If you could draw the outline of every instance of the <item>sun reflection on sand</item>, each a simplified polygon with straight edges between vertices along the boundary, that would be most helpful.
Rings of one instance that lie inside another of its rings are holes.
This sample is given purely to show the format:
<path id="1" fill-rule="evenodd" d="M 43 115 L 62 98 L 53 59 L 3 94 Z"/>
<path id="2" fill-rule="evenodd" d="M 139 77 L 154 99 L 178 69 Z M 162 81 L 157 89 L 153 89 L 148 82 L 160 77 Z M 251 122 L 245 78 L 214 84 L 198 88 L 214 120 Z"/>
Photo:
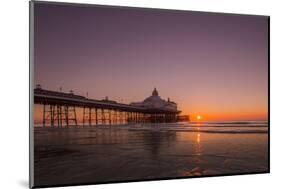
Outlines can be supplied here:
<path id="1" fill-rule="evenodd" d="M 202 152 L 201 141 L 201 135 L 199 132 L 197 135 L 196 133 L 196 137 L 195 150 L 195 154 L 199 156 L 201 156 Z"/>
<path id="2" fill-rule="evenodd" d="M 202 135 L 198 134 L 197 135 L 197 143 L 200 143 L 200 136 Z"/>

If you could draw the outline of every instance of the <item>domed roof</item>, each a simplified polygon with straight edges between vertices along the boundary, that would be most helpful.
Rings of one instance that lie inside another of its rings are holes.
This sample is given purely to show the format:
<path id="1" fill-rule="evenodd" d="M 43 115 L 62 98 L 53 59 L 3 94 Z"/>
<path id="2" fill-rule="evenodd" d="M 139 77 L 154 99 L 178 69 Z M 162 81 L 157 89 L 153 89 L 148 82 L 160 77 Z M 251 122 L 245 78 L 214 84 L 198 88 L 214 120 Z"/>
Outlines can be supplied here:
<path id="1" fill-rule="evenodd" d="M 154 89 L 151 96 L 147 97 L 143 102 L 139 102 L 131 103 L 131 105 L 139 106 L 148 108 L 157 109 L 165 109 L 176 110 L 177 108 L 176 104 L 172 102 L 168 101 L 165 100 L 160 97 L 156 88 L 154 88 Z"/>
<path id="2" fill-rule="evenodd" d="M 144 100 L 143 103 L 147 106 L 149 106 L 155 108 L 160 108 L 164 106 L 165 106 L 166 102 L 165 100 L 161 99 L 156 88 L 155 87 L 152 93 L 152 96 L 149 97 Z"/>

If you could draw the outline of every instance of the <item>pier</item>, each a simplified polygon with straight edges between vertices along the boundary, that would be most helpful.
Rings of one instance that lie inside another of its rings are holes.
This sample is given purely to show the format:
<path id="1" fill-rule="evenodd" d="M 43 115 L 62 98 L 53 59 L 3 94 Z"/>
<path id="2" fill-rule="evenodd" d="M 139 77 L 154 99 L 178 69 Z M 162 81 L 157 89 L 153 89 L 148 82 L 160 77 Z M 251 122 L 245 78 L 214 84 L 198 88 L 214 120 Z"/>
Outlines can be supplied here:
<path id="1" fill-rule="evenodd" d="M 100 100 L 90 99 L 84 96 L 74 94 L 72 90 L 68 93 L 48 90 L 43 89 L 38 85 L 34 90 L 34 104 L 38 104 L 43 105 L 43 112 L 42 119 L 43 127 L 46 127 L 48 125 L 51 127 L 61 127 L 78 126 L 77 115 L 77 108 L 82 108 L 83 120 L 82 122 L 83 126 L 106 125 L 110 125 L 134 123 L 163 123 L 176 122 L 178 115 L 181 111 L 174 109 L 167 109 L 151 107 L 143 107 L 130 104 L 126 104 L 120 103 L 106 99 Z"/>

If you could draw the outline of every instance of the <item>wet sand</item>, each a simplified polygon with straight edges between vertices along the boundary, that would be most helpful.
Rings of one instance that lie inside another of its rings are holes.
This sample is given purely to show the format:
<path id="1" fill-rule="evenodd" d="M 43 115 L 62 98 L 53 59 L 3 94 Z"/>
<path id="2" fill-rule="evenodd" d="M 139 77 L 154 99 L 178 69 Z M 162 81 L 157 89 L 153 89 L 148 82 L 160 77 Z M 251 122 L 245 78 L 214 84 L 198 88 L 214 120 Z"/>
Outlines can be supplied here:
<path id="1" fill-rule="evenodd" d="M 146 127 L 131 128 L 125 127 L 113 127 L 61 128 L 35 128 L 35 147 L 34 151 L 35 157 L 35 186 L 70 184 L 93 183 L 119 181 L 142 180 L 196 176 L 219 175 L 245 173 L 253 173 L 268 172 L 268 137 L 267 132 L 234 133 L 200 132 L 172 129 L 161 129 L 161 126 L 154 129 L 142 129 Z"/>

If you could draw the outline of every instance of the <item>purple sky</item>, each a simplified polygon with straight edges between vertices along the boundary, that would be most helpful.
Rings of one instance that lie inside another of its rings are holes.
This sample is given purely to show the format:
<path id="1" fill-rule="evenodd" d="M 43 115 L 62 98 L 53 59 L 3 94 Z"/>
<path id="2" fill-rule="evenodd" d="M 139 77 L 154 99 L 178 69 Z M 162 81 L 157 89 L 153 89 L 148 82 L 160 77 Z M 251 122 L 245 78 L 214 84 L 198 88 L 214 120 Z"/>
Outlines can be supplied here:
<path id="1" fill-rule="evenodd" d="M 267 117 L 268 79 L 268 44 L 267 17 L 204 13 L 194 12 L 182 12 L 142 9 L 93 7 L 36 3 L 35 8 L 35 84 L 41 84 L 44 89 L 57 90 L 62 87 L 64 92 L 73 89 L 75 93 L 85 95 L 87 91 L 90 98 L 99 99 L 107 96 L 111 99 L 124 102 L 140 101 L 150 95 L 154 87 L 157 87 L 161 97 L 165 99 L 169 97 L 178 103 L 179 109 L 188 114 L 201 114 L 212 119 L 221 115 L 235 115 L 228 119 L 248 119 L 263 119 Z"/>

